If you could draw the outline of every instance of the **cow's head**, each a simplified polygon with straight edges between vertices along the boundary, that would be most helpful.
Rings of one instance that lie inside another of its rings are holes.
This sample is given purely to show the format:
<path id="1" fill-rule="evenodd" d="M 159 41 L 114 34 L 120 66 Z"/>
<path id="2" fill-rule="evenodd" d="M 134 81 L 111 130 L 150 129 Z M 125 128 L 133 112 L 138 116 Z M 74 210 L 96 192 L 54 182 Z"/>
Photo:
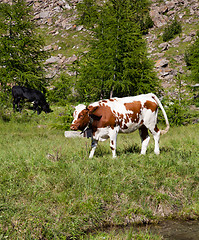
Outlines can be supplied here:
<path id="1" fill-rule="evenodd" d="M 90 114 L 97 108 L 89 107 L 87 108 L 85 105 L 81 104 L 77 106 L 76 105 L 73 115 L 74 119 L 71 125 L 71 130 L 75 130 L 75 131 L 79 130 L 83 131 L 88 125 L 90 122 Z"/>
<path id="2" fill-rule="evenodd" d="M 45 113 L 49 113 L 53 111 L 51 110 L 48 103 L 45 103 L 42 107 L 42 109 Z"/>

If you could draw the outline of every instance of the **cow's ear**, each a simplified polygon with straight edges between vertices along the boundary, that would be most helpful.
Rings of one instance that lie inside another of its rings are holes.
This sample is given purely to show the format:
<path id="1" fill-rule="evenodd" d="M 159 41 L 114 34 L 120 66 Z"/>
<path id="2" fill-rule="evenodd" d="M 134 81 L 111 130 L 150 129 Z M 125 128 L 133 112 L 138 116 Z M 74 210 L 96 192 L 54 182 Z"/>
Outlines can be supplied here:
<path id="1" fill-rule="evenodd" d="M 89 112 L 89 116 L 94 120 L 100 121 L 98 120 L 100 120 L 102 116 L 98 114 L 100 113 L 99 112 L 97 113 L 94 112 L 100 107 L 98 106 L 92 107 L 94 106 L 89 106 L 88 108 Z"/>
<path id="2" fill-rule="evenodd" d="M 99 106 L 92 107 L 94 106 L 88 106 L 87 108 L 89 112 L 89 115 L 93 114 L 94 112 L 98 107 Z"/>

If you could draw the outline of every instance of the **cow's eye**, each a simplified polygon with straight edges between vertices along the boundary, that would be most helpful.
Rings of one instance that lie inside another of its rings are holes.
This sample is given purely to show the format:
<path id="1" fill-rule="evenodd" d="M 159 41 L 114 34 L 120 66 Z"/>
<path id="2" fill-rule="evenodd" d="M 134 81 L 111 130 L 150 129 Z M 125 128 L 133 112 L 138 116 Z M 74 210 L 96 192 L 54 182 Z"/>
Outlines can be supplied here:
<path id="1" fill-rule="evenodd" d="M 83 118 L 83 115 L 80 115 L 79 118 Z"/>

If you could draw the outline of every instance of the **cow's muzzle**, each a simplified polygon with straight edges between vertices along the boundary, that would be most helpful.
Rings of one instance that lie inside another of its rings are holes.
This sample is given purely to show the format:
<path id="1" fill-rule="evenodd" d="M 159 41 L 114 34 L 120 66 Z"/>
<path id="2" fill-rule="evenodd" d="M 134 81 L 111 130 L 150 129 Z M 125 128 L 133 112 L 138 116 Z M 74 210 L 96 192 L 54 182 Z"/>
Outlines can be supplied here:
<path id="1" fill-rule="evenodd" d="M 72 126 L 71 124 L 70 129 L 76 131 L 78 130 L 77 126 L 73 125 Z"/>

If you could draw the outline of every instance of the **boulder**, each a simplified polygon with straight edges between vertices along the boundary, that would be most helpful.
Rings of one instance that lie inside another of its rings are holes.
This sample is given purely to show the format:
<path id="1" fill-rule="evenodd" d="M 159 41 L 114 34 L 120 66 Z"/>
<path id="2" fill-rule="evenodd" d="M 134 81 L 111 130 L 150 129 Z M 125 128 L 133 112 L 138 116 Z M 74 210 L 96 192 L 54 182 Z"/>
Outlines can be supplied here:
<path id="1" fill-rule="evenodd" d="M 50 58 L 46 60 L 44 64 L 48 65 L 47 64 L 57 63 L 61 60 L 60 59 L 59 57 L 51 56 Z"/>
<path id="2" fill-rule="evenodd" d="M 155 64 L 155 66 L 156 68 L 167 67 L 169 62 L 166 58 L 162 58 L 162 59 L 157 60 Z"/>

